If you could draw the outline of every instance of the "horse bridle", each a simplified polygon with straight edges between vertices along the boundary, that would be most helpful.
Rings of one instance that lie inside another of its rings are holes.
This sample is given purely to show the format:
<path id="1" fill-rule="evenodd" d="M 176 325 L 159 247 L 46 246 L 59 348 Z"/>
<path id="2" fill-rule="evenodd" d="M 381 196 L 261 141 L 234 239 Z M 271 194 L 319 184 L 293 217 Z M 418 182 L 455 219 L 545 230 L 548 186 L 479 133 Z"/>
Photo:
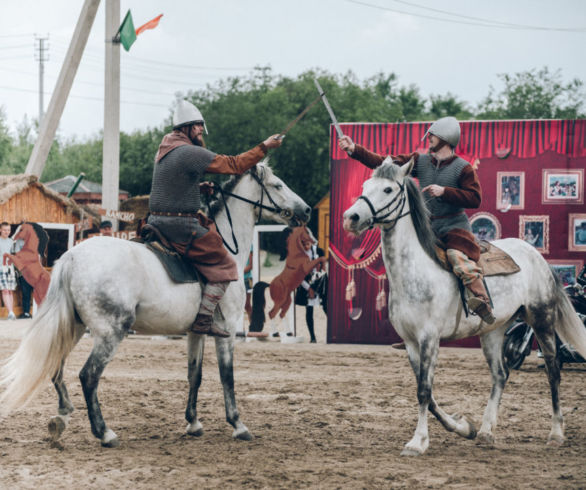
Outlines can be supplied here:
<path id="1" fill-rule="evenodd" d="M 239 250 L 238 243 L 234 233 L 233 226 L 229 209 L 226 199 L 226 195 L 250 204 L 254 207 L 260 209 L 258 218 L 256 224 L 259 224 L 262 218 L 262 211 L 265 210 L 279 214 L 284 219 L 290 219 L 293 215 L 291 210 L 282 208 L 277 204 L 270 194 L 263 181 L 264 177 L 264 168 L 260 170 L 263 172 L 262 176 L 258 176 L 255 171 L 248 172 L 258 184 L 261 188 L 261 195 L 260 200 L 254 201 L 225 190 L 220 186 L 216 187 L 223 201 L 227 217 L 230 227 L 235 250 L 232 249 L 221 234 L 214 218 L 212 218 L 217 230 L 220 235 L 225 246 L 233 255 L 237 255 Z M 272 205 L 272 207 L 263 203 L 265 194 Z"/>
<path id="2" fill-rule="evenodd" d="M 359 196 L 357 200 L 363 199 L 368 206 L 372 214 L 369 229 L 373 228 L 375 224 L 391 224 L 390 227 L 385 228 L 385 230 L 392 230 L 397 224 L 398 220 L 410 214 L 410 211 L 403 213 L 406 200 L 405 185 L 397 182 L 400 190 L 394 198 L 387 204 L 377 210 L 375 208 L 371 201 L 364 195 Z M 386 219 L 395 212 L 398 211 L 397 216 L 391 219 Z M 389 210 L 383 215 L 379 214 L 386 211 L 384 210 Z"/>

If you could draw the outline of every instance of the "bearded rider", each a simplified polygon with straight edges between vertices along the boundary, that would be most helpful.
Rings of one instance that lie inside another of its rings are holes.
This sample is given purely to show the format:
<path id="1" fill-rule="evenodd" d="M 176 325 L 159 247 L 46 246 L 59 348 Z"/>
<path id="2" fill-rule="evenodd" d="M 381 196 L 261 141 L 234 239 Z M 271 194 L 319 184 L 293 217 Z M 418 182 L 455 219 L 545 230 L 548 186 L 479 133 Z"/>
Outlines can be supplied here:
<path id="1" fill-rule="evenodd" d="M 156 226 L 171 243 L 175 250 L 191 262 L 207 282 L 204 287 L 199 311 L 190 329 L 193 333 L 224 337 L 230 336 L 228 332 L 213 323 L 213 314 L 230 282 L 238 279 L 237 265 L 225 248 L 213 222 L 200 211 L 200 184 L 205 173 L 224 174 L 242 174 L 263 159 L 268 149 L 280 146 L 282 141 L 274 135 L 248 151 L 235 156 L 219 155 L 205 148 L 203 133 L 207 128 L 201 112 L 190 102 L 183 100 L 178 102 L 173 117 L 173 131 L 164 136 L 156 155 L 149 204 L 150 215 L 147 223 Z"/>
<path id="2" fill-rule="evenodd" d="M 483 270 L 477 263 L 480 257 L 480 249 L 471 230 L 470 222 L 463 209 L 479 207 L 482 195 L 479 181 L 475 170 L 468 162 L 454 154 L 454 149 L 460 141 L 460 125 L 454 117 L 444 117 L 432 124 L 424 136 L 429 141 L 429 151 L 425 154 L 413 153 L 405 155 L 391 156 L 394 163 L 402 165 L 415 158 L 415 164 L 411 174 L 418 179 L 422 191 L 426 196 L 426 204 L 431 216 L 431 222 L 433 230 L 444 246 L 453 271 L 466 287 L 467 304 L 471 312 L 478 315 L 487 323 L 494 323 L 495 319 L 491 309 L 490 302 L 483 280 Z M 375 168 L 382 164 L 385 157 L 369 151 L 360 145 L 356 144 L 346 135 L 339 140 L 339 147 L 352 157 L 370 168 Z"/>

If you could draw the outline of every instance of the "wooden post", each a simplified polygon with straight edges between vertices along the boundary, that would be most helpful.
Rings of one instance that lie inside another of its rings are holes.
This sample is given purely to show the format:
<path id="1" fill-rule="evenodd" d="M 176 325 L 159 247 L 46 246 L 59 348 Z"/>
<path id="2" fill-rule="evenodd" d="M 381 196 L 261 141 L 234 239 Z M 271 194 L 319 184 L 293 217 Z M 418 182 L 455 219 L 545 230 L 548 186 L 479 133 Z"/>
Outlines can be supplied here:
<path id="1" fill-rule="evenodd" d="M 103 154 L 102 189 L 102 208 L 117 211 L 119 202 L 119 165 L 120 143 L 120 44 L 112 41 L 117 32 L 120 25 L 120 0 L 106 0 L 105 31 L 106 44 L 105 49 L 105 86 L 104 109 Z M 118 220 L 113 220 L 113 231 L 118 231 Z"/>
<path id="2" fill-rule="evenodd" d="M 96 15 L 100 0 L 85 0 L 67 53 L 54 91 L 46 113 L 41 123 L 38 137 L 28 162 L 25 173 L 41 177 L 59 122 L 75 76 Z"/>

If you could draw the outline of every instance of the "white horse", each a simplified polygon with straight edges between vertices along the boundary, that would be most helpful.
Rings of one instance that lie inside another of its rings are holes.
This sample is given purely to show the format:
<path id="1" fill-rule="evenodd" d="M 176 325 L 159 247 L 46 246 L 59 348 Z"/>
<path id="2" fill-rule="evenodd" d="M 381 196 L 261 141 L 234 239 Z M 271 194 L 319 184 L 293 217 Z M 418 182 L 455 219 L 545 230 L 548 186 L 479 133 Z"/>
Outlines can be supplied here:
<path id="1" fill-rule="evenodd" d="M 73 409 L 62 376 L 65 359 L 88 327 L 94 340 L 93 349 L 80 374 L 92 432 L 106 448 L 119 445 L 118 436 L 104 423 L 97 396 L 99 378 L 130 328 L 141 334 L 181 335 L 187 332 L 199 308 L 201 289 L 198 283 L 177 284 L 172 281 L 156 256 L 143 244 L 107 237 L 96 237 L 84 242 L 65 253 L 54 267 L 48 294 L 17 350 L 2 367 L 0 384 L 6 387 L 0 398 L 0 407 L 4 414 L 27 403 L 48 378 L 52 378 L 59 397 L 59 414 L 51 419 L 48 430 L 55 441 L 66 427 Z M 261 163 L 241 176 L 233 178 L 224 187 L 223 194 L 229 196 L 212 211 L 219 229 L 229 245 L 237 254 L 235 258 L 241 278 L 249 254 L 255 222 L 261 215 L 265 218 L 292 225 L 309 220 L 311 208 L 265 165 Z M 246 426 L 241 422 L 234 395 L 233 354 L 236 325 L 241 324 L 244 310 L 245 294 L 243 280 L 230 283 L 220 305 L 225 320 L 215 319 L 232 334 L 229 338 L 215 338 L 217 356 L 225 403 L 226 419 L 234 428 L 233 437 L 248 440 L 252 437 Z M 188 377 L 190 389 L 186 411 L 187 433 L 196 437 L 204 433 L 196 409 L 198 389 L 201 383 L 202 363 L 205 336 L 188 333 Z"/>
<path id="2" fill-rule="evenodd" d="M 460 293 L 455 276 L 440 265 L 435 252 L 435 239 L 422 195 L 410 175 L 414 162 L 399 167 L 387 159 L 363 185 L 363 193 L 344 214 L 344 229 L 357 235 L 374 225 L 380 226 L 384 262 L 389 283 L 389 319 L 405 342 L 410 362 L 416 376 L 419 417 L 415 435 L 406 445 L 401 455 L 422 455 L 429 446 L 427 419 L 428 408 L 447 430 L 469 439 L 476 437 L 476 430 L 463 416 L 446 414 L 438 405 L 431 394 L 440 340 L 457 339 L 478 335 L 492 375 L 493 386 L 478 436 L 484 443 L 494 443 L 493 430 L 496 426 L 498 408 L 509 373 L 502 360 L 502 348 L 505 329 L 520 315 L 532 326 L 544 354 L 553 405 L 552 428 L 547 442 L 552 445 L 561 445 L 564 439 L 562 414 L 559 403 L 560 366 L 556 359 L 555 330 L 565 342 L 571 343 L 582 355 L 586 354 L 586 331 L 547 263 L 536 249 L 519 239 L 502 239 L 492 243 L 510 254 L 522 270 L 512 275 L 486 277 L 494 305 L 495 324 L 489 325 L 476 316 L 462 318 Z"/>

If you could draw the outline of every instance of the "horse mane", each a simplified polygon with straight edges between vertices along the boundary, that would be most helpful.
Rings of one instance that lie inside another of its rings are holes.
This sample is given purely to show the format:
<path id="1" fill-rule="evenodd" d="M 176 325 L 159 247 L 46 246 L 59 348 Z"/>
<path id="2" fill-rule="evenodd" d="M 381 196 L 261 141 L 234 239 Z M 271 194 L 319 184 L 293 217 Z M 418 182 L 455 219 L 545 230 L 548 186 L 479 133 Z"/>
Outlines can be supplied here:
<path id="1" fill-rule="evenodd" d="M 45 257 L 48 245 L 49 240 L 49 236 L 42 226 L 37 223 L 31 222 L 26 222 L 32 226 L 39 240 L 38 248 L 38 252 L 41 257 Z"/>
<path id="2" fill-rule="evenodd" d="M 425 203 L 423 195 L 415 182 L 411 177 L 407 177 L 404 181 L 410 208 L 410 212 L 418 240 L 420 244 L 428 256 L 434 260 L 439 265 L 441 265 L 435 249 L 439 245 L 439 241 L 432 229 L 431 225 L 430 214 Z M 390 162 L 378 167 L 372 175 L 376 178 L 383 178 L 396 181 L 400 179 L 399 171 L 401 166 Z"/>
<path id="3" fill-rule="evenodd" d="M 257 166 L 254 166 L 242 174 L 238 175 L 233 175 L 221 186 L 223 191 L 232 192 L 236 186 L 245 175 L 250 174 L 254 174 L 262 179 L 264 173 L 258 172 Z M 224 209 L 225 205 L 224 200 L 220 198 L 216 198 L 209 206 L 209 218 L 213 219 L 217 216 L 220 211 Z M 266 157 L 260 164 L 267 163 Z M 267 166 L 264 168 L 268 168 L 268 164 Z"/>

